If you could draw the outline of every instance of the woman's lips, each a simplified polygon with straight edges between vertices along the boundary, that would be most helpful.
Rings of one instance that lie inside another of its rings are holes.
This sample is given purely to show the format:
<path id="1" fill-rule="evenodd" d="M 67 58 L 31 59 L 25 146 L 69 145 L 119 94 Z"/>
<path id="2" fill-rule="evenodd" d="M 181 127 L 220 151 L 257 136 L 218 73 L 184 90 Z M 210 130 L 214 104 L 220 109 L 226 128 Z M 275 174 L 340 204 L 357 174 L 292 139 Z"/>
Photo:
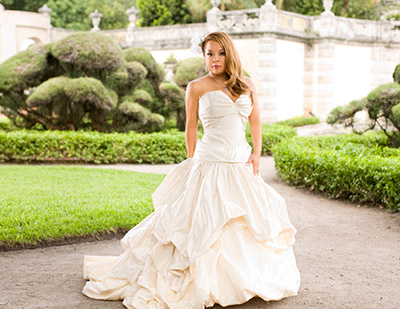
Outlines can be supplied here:
<path id="1" fill-rule="evenodd" d="M 216 65 L 212 66 L 217 69 L 221 67 L 222 66 Z"/>

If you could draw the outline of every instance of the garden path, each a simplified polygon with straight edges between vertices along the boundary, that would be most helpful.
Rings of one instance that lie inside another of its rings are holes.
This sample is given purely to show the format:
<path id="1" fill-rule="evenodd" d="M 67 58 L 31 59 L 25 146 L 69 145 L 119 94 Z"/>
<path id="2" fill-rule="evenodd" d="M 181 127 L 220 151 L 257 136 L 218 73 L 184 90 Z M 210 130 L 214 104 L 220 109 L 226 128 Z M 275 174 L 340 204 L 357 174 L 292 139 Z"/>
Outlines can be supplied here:
<path id="1" fill-rule="evenodd" d="M 389 214 L 386 210 L 373 207 L 359 207 L 355 204 L 329 199 L 325 196 L 304 190 L 292 188 L 283 182 L 276 174 L 272 157 L 262 157 L 261 176 L 286 199 L 290 218 L 298 231 L 294 248 L 302 279 L 299 295 L 276 302 L 265 302 L 257 297 L 244 304 L 230 307 L 239 309 L 262 308 L 274 309 L 279 308 L 379 308 L 391 309 L 398 308 L 400 301 L 399 287 L 400 269 L 400 213 Z M 0 252 L 0 308 L 102 308 L 106 309 L 123 308 L 121 302 L 110 302 L 98 301 L 87 298 L 80 293 L 84 283 L 82 276 L 82 263 L 84 254 L 102 255 L 117 255 L 122 251 L 118 239 L 108 240 L 9 252 Z M 151 172 L 166 173 L 175 165 L 97 165 L 90 167 L 115 168 Z M 217 305 L 213 308 L 223 308 Z"/>

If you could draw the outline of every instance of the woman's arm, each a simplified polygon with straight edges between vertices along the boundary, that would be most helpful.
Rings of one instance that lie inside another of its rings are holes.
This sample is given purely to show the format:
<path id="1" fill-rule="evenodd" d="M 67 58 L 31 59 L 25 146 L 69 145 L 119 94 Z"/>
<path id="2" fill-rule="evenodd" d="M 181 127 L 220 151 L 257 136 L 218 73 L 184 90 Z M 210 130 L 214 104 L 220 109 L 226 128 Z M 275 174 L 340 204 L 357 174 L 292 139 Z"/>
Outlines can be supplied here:
<path id="1" fill-rule="evenodd" d="M 194 82 L 190 82 L 186 89 L 185 103 L 186 109 L 186 119 L 185 138 L 188 158 L 193 157 L 195 150 L 197 140 L 198 122 L 198 98 L 196 88 Z"/>
<path id="2" fill-rule="evenodd" d="M 253 143 L 253 152 L 249 158 L 247 164 L 253 164 L 253 175 L 259 175 L 260 160 L 262 145 L 262 133 L 260 115 L 259 107 L 258 102 L 258 98 L 255 86 L 252 80 L 248 78 L 247 81 L 250 87 L 253 91 L 252 100 L 253 98 L 253 108 L 251 113 L 249 116 L 249 121 L 251 132 L 252 139 Z"/>

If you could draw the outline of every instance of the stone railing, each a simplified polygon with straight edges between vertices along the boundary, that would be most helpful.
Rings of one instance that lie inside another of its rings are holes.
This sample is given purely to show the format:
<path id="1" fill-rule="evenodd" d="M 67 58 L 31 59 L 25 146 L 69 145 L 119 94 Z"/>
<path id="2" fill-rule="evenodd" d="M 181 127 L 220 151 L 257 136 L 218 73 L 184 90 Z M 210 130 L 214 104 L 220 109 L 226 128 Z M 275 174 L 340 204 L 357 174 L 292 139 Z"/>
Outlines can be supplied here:
<path id="1" fill-rule="evenodd" d="M 223 31 L 233 34 L 258 33 L 269 33 L 273 34 L 298 37 L 304 39 L 319 39 L 326 38 L 342 40 L 361 41 L 373 42 L 377 41 L 390 43 L 391 42 L 400 42 L 400 22 L 383 18 L 379 20 L 366 20 L 338 17 L 331 12 L 329 4 L 323 3 L 328 6 L 325 11 L 319 16 L 307 16 L 279 10 L 269 0 L 259 9 L 255 9 L 228 11 L 221 11 L 215 6 L 207 13 L 207 25 L 208 31 Z M 220 1 L 214 1 L 215 5 Z"/>
<path id="2" fill-rule="evenodd" d="M 207 12 L 207 23 L 153 27 L 136 27 L 135 22 L 139 13 L 136 8 L 132 7 L 126 11 L 130 22 L 126 29 L 108 30 L 100 30 L 99 25 L 102 14 L 96 11 L 89 15 L 94 23 L 91 31 L 101 31 L 105 34 L 111 36 L 124 47 L 135 46 L 143 46 L 151 49 L 180 48 L 188 48 L 193 33 L 205 34 L 214 31 L 224 31 L 233 35 L 241 35 L 274 34 L 280 36 L 292 37 L 307 41 L 318 40 L 327 38 L 331 39 L 346 40 L 362 42 L 383 42 L 387 44 L 400 42 L 400 22 L 383 18 L 379 20 L 365 20 L 346 18 L 334 16 L 331 10 L 333 0 L 324 0 L 325 11 L 319 16 L 307 16 L 276 9 L 271 0 L 266 0 L 262 8 L 230 11 L 221 11 L 218 7 L 221 0 L 211 0 L 213 8 Z M 51 31 L 50 42 L 66 35 L 67 31 L 50 27 Z M 49 16 L 52 10 L 45 6 L 39 10 L 44 15 Z"/>

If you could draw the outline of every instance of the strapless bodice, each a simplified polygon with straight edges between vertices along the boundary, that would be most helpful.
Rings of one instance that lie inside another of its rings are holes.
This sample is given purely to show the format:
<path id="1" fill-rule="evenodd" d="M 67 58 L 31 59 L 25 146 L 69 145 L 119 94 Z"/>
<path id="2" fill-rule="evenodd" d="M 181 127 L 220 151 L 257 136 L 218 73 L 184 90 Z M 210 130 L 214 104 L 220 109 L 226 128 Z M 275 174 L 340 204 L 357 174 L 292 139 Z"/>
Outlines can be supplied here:
<path id="1" fill-rule="evenodd" d="M 204 134 L 202 138 L 197 141 L 194 157 L 200 160 L 222 162 L 247 162 L 251 152 L 251 148 L 246 139 L 246 126 L 247 120 L 252 110 L 252 103 L 249 94 L 242 94 L 235 102 L 226 94 L 220 90 L 207 92 L 199 98 L 199 102 L 198 115 L 203 127 Z"/>

